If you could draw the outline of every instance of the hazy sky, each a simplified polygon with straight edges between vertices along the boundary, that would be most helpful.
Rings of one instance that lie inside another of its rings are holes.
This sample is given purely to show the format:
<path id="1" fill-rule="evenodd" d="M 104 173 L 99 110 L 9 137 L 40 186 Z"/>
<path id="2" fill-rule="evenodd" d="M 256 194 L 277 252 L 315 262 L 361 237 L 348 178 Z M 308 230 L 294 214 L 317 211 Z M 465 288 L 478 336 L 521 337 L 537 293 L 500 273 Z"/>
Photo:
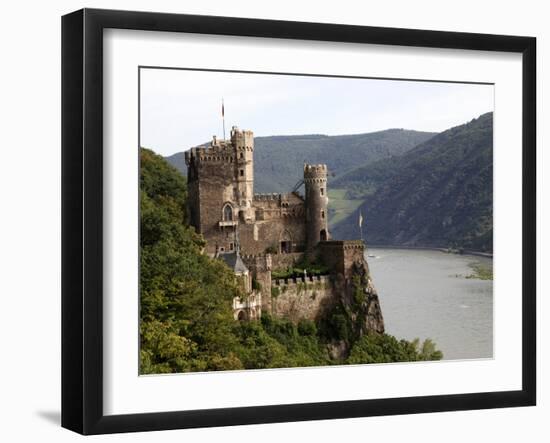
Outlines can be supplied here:
<path id="1" fill-rule="evenodd" d="M 255 136 L 309 134 L 321 134 L 334 135 L 364 133 L 393 128 L 400 128 L 438 132 L 463 123 L 493 109 L 493 85 L 479 85 L 387 80 L 335 78 L 154 69 L 141 69 L 141 145 L 163 155 L 168 155 L 185 150 L 210 140 L 213 134 L 222 137 L 221 98 L 225 103 L 226 137 L 233 125 L 254 131 Z"/>

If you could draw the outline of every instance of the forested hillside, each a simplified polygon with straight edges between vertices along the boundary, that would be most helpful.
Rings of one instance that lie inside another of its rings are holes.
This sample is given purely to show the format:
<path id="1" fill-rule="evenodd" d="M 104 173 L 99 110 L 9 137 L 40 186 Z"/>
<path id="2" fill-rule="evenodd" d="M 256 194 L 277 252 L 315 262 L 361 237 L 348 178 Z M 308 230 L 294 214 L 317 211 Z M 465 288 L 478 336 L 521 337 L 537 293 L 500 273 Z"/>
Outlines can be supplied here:
<path id="1" fill-rule="evenodd" d="M 329 180 L 338 177 L 355 168 L 382 159 L 400 155 L 432 137 L 434 133 L 397 129 L 390 129 L 383 131 L 364 134 L 334 136 L 312 135 L 256 137 L 254 157 L 255 163 L 255 192 L 261 193 L 276 192 L 289 192 L 293 187 L 303 176 L 303 162 L 314 163 L 324 163 L 328 165 L 330 175 Z M 183 152 L 165 158 L 181 172 L 186 176 L 186 169 Z"/>
<path id="2" fill-rule="evenodd" d="M 466 248 L 492 252 L 493 213 L 492 209 L 493 187 L 493 113 L 487 113 L 466 124 L 447 130 L 400 156 L 375 162 L 354 170 L 335 180 L 331 186 L 347 190 L 347 197 L 351 199 L 364 199 L 364 203 L 351 215 L 333 228 L 333 235 L 338 238 L 355 238 L 359 235 L 358 220 L 360 210 L 365 218 L 364 232 L 369 243 L 383 245 L 409 245 Z"/>
<path id="3" fill-rule="evenodd" d="M 329 365 L 334 364 L 408 361 L 441 359 L 441 354 L 429 339 L 424 342 L 399 340 L 389 335 L 368 335 L 354 339 L 351 331 L 353 318 L 337 304 L 326 316 L 317 322 L 303 320 L 296 324 L 284 319 L 277 319 L 263 314 L 261 321 L 240 322 L 233 320 L 232 299 L 241 292 L 233 272 L 221 261 L 202 254 L 204 242 L 187 223 L 186 203 L 187 191 L 184 177 L 160 156 L 147 149 L 140 149 L 140 373 L 144 374 L 200 371 Z M 330 358 L 330 343 L 343 343 L 351 350 L 345 358 Z"/>

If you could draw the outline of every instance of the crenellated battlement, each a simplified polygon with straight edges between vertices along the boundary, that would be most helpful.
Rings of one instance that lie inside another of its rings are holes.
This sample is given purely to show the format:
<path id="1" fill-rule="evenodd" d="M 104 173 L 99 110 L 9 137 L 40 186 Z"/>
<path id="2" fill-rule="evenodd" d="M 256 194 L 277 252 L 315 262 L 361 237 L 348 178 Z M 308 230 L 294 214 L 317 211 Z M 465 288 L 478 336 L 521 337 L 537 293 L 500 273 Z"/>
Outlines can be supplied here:
<path id="1" fill-rule="evenodd" d="M 304 164 L 304 174 L 306 175 L 310 173 L 325 173 L 327 172 L 327 168 L 326 164 L 306 164 L 308 163 Z"/>
<path id="2" fill-rule="evenodd" d="M 281 194 L 279 193 L 262 193 L 258 194 L 254 194 L 254 200 L 265 201 L 276 201 L 281 199 Z"/>
<path id="3" fill-rule="evenodd" d="M 214 161 L 232 163 L 235 161 L 235 154 L 232 146 L 225 141 L 221 142 L 214 140 L 215 144 L 209 146 L 195 147 L 185 152 L 185 163 L 189 166 L 192 161 L 199 162 L 209 162 Z"/>
<path id="4" fill-rule="evenodd" d="M 243 130 L 233 127 L 230 140 L 218 139 L 215 135 L 209 145 L 194 147 L 185 152 L 185 161 L 188 166 L 193 162 L 197 163 L 210 162 L 218 162 L 233 163 L 237 161 L 241 162 L 245 162 L 249 160 L 250 154 L 248 154 L 242 159 L 240 153 L 243 152 L 252 153 L 254 150 L 253 131 Z"/>
<path id="5" fill-rule="evenodd" d="M 327 166 L 324 164 L 318 164 L 314 165 L 308 164 L 304 164 L 304 182 L 310 182 L 315 181 L 317 182 L 326 181 L 327 177 Z"/>
<path id="6" fill-rule="evenodd" d="M 312 284 L 316 283 L 325 284 L 330 282 L 330 277 L 327 275 L 317 276 L 297 277 L 282 279 L 276 279 L 272 280 L 272 287 L 291 286 L 295 286 L 299 284 Z"/>
<path id="7" fill-rule="evenodd" d="M 322 247 L 324 249 L 335 248 L 333 249 L 346 250 L 357 249 L 364 250 L 364 242 L 361 240 L 331 240 L 329 241 L 323 242 Z"/>
<path id="8" fill-rule="evenodd" d="M 251 261 L 259 259 L 266 259 L 266 258 L 271 256 L 271 254 L 241 254 L 241 258 L 245 261 Z"/>
<path id="9" fill-rule="evenodd" d="M 253 131 L 247 130 L 240 130 L 237 126 L 233 126 L 231 130 L 231 143 L 236 150 L 241 151 L 246 151 L 253 152 L 254 148 L 254 140 Z"/>

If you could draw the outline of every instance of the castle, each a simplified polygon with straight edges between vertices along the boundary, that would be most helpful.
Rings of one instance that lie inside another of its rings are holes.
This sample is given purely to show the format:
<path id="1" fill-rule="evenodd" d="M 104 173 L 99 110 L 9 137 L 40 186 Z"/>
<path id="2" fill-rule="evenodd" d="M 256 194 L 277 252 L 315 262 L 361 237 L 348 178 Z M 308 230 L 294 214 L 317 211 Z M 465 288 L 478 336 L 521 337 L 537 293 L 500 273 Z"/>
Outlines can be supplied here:
<path id="1" fill-rule="evenodd" d="M 235 251 L 237 237 L 243 254 L 287 253 L 311 251 L 320 241 L 328 239 L 327 210 L 328 199 L 326 194 L 327 170 L 326 165 L 304 165 L 305 199 L 296 192 L 281 194 L 254 194 L 254 140 L 252 131 L 241 131 L 233 126 L 230 141 L 213 139 L 211 146 L 204 148 L 193 148 L 185 153 L 188 170 L 189 210 L 191 223 L 207 241 L 207 253 L 213 255 L 217 252 Z"/>
<path id="2" fill-rule="evenodd" d="M 235 319 L 259 319 L 262 311 L 296 320 L 303 318 L 315 319 L 337 300 L 350 292 L 354 272 L 363 278 L 363 290 L 368 296 L 371 319 L 370 328 L 383 333 L 383 321 L 378 299 L 370 278 L 364 254 L 364 245 L 361 240 L 343 241 L 331 241 L 328 226 L 327 166 L 323 164 L 317 165 L 304 164 L 303 173 L 305 197 L 296 192 L 273 194 L 254 194 L 254 137 L 252 131 L 241 130 L 234 126 L 231 131 L 229 140 L 219 140 L 215 136 L 209 146 L 195 147 L 185 152 L 185 159 L 188 169 L 188 211 L 191 225 L 206 239 L 206 254 L 225 261 L 242 283 L 246 296 L 234 298 L 233 307 Z M 304 260 L 324 262 L 332 271 L 324 275 L 302 275 L 289 278 L 272 278 L 276 273 Z"/>

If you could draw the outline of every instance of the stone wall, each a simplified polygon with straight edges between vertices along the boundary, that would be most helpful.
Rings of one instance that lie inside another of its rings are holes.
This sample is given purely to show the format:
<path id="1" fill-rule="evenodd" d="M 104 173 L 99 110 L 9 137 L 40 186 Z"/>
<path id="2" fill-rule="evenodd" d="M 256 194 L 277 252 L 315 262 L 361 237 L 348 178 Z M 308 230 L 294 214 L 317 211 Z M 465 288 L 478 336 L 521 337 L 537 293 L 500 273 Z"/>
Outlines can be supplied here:
<path id="1" fill-rule="evenodd" d="M 324 263 L 334 271 L 334 295 L 344 307 L 345 312 L 351 313 L 350 319 L 353 325 L 354 334 L 358 337 L 371 332 L 382 333 L 386 330 L 377 292 L 371 279 L 367 261 L 364 256 L 364 243 L 360 240 L 349 240 L 347 241 L 328 241 L 319 243 L 318 252 Z"/>
<path id="2" fill-rule="evenodd" d="M 255 210 L 256 220 L 264 220 L 277 219 L 289 217 L 294 217 L 305 218 L 305 200 L 295 193 L 288 193 L 286 194 L 255 194 L 252 205 Z"/>
<path id="3" fill-rule="evenodd" d="M 272 255 L 272 268 L 275 270 L 283 270 L 288 268 L 294 265 L 303 259 L 304 255 L 303 253 L 297 253 L 276 254 Z"/>
<path id="4" fill-rule="evenodd" d="M 320 276 L 316 277 L 273 280 L 271 288 L 270 313 L 275 316 L 287 318 L 295 322 L 304 319 L 317 320 L 336 299 L 332 283 L 328 276 Z"/>
<path id="5" fill-rule="evenodd" d="M 318 252 L 322 261 L 333 270 L 336 275 L 341 274 L 347 282 L 351 276 L 354 263 L 364 263 L 368 272 L 368 266 L 364 257 L 364 243 L 360 240 L 335 240 L 331 241 L 321 242 L 318 245 Z"/>
<path id="6" fill-rule="evenodd" d="M 271 289 L 272 281 L 271 277 L 272 263 L 272 257 L 269 253 L 262 255 L 242 255 L 241 258 L 249 270 L 252 276 L 253 285 L 253 289 L 261 294 L 262 298 L 262 310 L 269 313 L 271 309 L 270 301 L 271 295 Z"/>
<path id="7" fill-rule="evenodd" d="M 279 252 L 282 241 L 291 242 L 293 251 L 302 249 L 305 242 L 305 219 L 291 216 L 277 219 L 273 219 L 262 221 L 258 221 L 249 224 L 245 223 L 239 223 L 238 227 L 239 231 L 239 241 L 243 254 L 264 254 L 268 248 L 274 248 Z"/>
<path id="8" fill-rule="evenodd" d="M 260 320 L 262 313 L 262 296 L 259 292 L 253 291 L 245 297 L 241 298 L 236 296 L 233 300 L 233 314 L 235 320 Z"/>

